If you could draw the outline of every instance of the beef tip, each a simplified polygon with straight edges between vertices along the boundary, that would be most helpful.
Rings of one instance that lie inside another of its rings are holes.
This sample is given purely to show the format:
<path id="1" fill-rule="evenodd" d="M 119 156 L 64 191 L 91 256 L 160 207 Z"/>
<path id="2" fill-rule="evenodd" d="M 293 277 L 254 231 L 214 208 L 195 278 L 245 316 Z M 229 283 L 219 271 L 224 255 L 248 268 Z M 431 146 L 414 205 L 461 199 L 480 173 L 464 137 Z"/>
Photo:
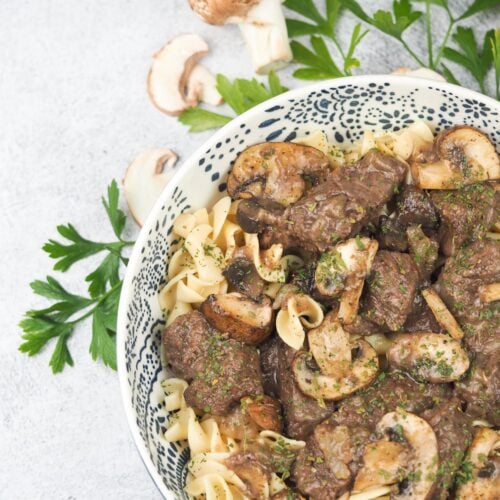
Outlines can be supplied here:
<path id="1" fill-rule="evenodd" d="M 457 383 L 455 390 L 458 396 L 467 403 L 467 414 L 475 418 L 480 418 L 486 420 L 495 426 L 500 426 L 500 367 L 498 361 L 500 358 L 500 348 L 485 354 L 478 352 L 475 356 L 471 364 L 468 375 L 464 380 Z"/>
<path id="2" fill-rule="evenodd" d="M 441 333 L 444 331 L 437 321 L 434 315 L 424 299 L 420 292 L 416 292 L 411 311 L 407 318 L 402 330 L 404 332 L 426 332 Z"/>
<path id="3" fill-rule="evenodd" d="M 356 474 L 359 469 L 364 447 L 369 440 L 370 433 L 365 427 L 351 428 L 328 420 L 316 426 L 313 433 L 308 439 L 305 448 L 301 450 L 293 467 L 292 477 L 301 493 L 308 496 L 310 500 L 336 499 L 349 490 Z"/>
<path id="4" fill-rule="evenodd" d="M 438 242 L 427 236 L 423 231 L 421 226 L 412 225 L 407 228 L 406 232 L 408 240 L 409 252 L 418 269 L 420 277 L 422 281 L 428 281 L 436 266 L 438 259 L 438 250 L 439 246 Z"/>
<path id="5" fill-rule="evenodd" d="M 201 313 L 195 311 L 180 316 L 173 321 L 163 332 L 163 342 L 166 359 L 168 364 L 175 375 L 190 381 L 195 378 L 197 373 L 204 364 L 207 349 L 212 339 L 217 333 L 210 325 Z"/>
<path id="6" fill-rule="evenodd" d="M 379 334 L 383 333 L 380 327 L 366 318 L 364 315 L 358 315 L 351 324 L 344 324 L 343 329 L 350 334 L 354 335 L 369 336 L 367 335 Z"/>
<path id="7" fill-rule="evenodd" d="M 442 190 L 432 191 L 430 196 L 439 216 L 441 223 L 439 231 L 441 250 L 444 255 L 451 256 L 466 244 L 482 238 L 488 230 L 492 222 L 494 214 L 494 189 L 486 183 L 470 185 L 458 190 Z"/>
<path id="8" fill-rule="evenodd" d="M 449 259 L 443 269 L 438 279 L 439 292 L 441 297 L 465 332 L 464 342 L 470 350 L 486 354 L 499 349 L 500 335 L 500 317 L 498 309 L 498 302 L 482 303 L 479 298 L 478 288 L 483 285 L 500 282 L 500 242 L 489 240 L 480 240 L 465 248 L 458 251 L 455 256 Z"/>
<path id="9" fill-rule="evenodd" d="M 269 226 L 277 225 L 281 224 L 281 218 L 285 209 L 281 204 L 266 198 L 250 198 L 240 202 L 238 206 L 236 216 L 238 223 L 246 233 L 256 233 L 260 232 Z"/>
<path id="10" fill-rule="evenodd" d="M 260 354 L 260 365 L 261 369 L 264 393 L 274 398 L 278 398 L 279 392 L 279 387 L 277 378 L 278 374 L 278 337 L 272 336 L 259 346 Z"/>
<path id="11" fill-rule="evenodd" d="M 411 310 L 419 280 L 418 271 L 411 257 L 407 254 L 382 250 L 376 254 L 369 277 L 366 297 L 363 307 L 363 311 L 367 319 L 375 323 L 386 330 L 393 331 L 400 330 Z"/>
<path id="12" fill-rule="evenodd" d="M 184 394 L 186 402 L 188 405 L 215 415 L 226 415 L 235 404 L 239 404 L 242 397 L 263 394 L 258 352 L 256 348 L 231 339 L 227 339 L 220 334 L 214 334 L 208 345 L 203 365 L 198 364 L 196 376 Z"/>
<path id="13" fill-rule="evenodd" d="M 398 222 L 405 228 L 411 225 L 419 225 L 428 228 L 435 228 L 438 224 L 438 218 L 434 207 L 426 192 L 413 185 L 405 185 L 396 198 L 396 214 Z"/>
<path id="14" fill-rule="evenodd" d="M 379 220 L 379 230 L 376 235 L 379 243 L 379 248 L 393 251 L 404 252 L 407 250 L 408 244 L 407 238 L 404 227 L 396 218 L 391 218 L 385 215 L 382 215 Z"/>
<path id="15" fill-rule="evenodd" d="M 456 472 L 460 469 L 461 463 L 467 449 L 472 439 L 471 425 L 471 421 L 469 417 L 463 413 L 460 407 L 460 402 L 456 397 L 443 402 L 434 408 L 423 412 L 421 416 L 430 424 L 434 431 L 438 442 L 439 466 L 437 477 L 435 482 L 436 486 L 432 498 L 436 500 L 446 500 L 450 494 L 450 490 L 453 486 Z"/>
<path id="16" fill-rule="evenodd" d="M 284 223 L 301 246 L 316 251 L 323 252 L 338 240 L 343 240 L 358 233 L 362 227 L 373 219 L 380 209 L 392 196 L 403 180 L 406 172 L 406 164 L 393 157 L 372 150 L 355 164 L 339 169 L 328 177 L 326 181 L 313 188 L 295 204 L 287 208 L 284 215 Z"/>
<path id="17" fill-rule="evenodd" d="M 376 382 L 369 387 L 360 391 L 353 396 L 342 401 L 337 411 L 332 415 L 331 419 L 340 425 L 346 425 L 352 427 L 366 427 L 373 431 L 377 423 L 386 413 L 402 408 L 411 413 L 418 414 L 427 409 L 431 408 L 445 398 L 449 397 L 451 390 L 447 384 L 438 384 L 418 383 L 406 374 L 398 371 L 380 373 Z"/>
<path id="18" fill-rule="evenodd" d="M 324 403 L 318 401 L 302 393 L 295 381 L 291 366 L 294 357 L 297 351 L 278 340 L 278 364 L 277 379 L 279 390 L 279 398 L 282 402 L 284 415 L 285 427 L 287 435 L 295 439 L 305 439 L 312 431 L 315 425 L 322 421 L 332 413 L 333 409 L 333 403 L 328 401 Z"/>

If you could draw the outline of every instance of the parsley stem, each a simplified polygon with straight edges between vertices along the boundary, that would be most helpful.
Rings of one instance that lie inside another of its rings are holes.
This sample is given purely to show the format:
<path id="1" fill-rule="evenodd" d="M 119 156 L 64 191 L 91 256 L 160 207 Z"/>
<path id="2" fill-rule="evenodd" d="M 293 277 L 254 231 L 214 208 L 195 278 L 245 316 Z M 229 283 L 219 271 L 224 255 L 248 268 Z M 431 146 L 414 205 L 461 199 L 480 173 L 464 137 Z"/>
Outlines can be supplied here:
<path id="1" fill-rule="evenodd" d="M 443 51 L 446 45 L 451 34 L 453 28 L 456 22 L 451 15 L 450 11 L 448 10 L 449 21 L 449 25 L 444 37 L 444 38 L 439 48 L 436 58 L 434 62 L 434 66 L 436 69 L 441 59 Z"/>
<path id="2" fill-rule="evenodd" d="M 415 53 L 402 38 L 398 38 L 402 44 L 406 49 L 411 56 L 420 66 L 424 67 L 426 66 L 425 64 Z"/>
<path id="3" fill-rule="evenodd" d="M 426 22 L 427 41 L 428 51 L 428 60 L 430 68 L 434 69 L 433 56 L 433 48 L 431 28 L 431 21 L 430 0 L 426 0 L 426 18 L 425 16 Z"/>

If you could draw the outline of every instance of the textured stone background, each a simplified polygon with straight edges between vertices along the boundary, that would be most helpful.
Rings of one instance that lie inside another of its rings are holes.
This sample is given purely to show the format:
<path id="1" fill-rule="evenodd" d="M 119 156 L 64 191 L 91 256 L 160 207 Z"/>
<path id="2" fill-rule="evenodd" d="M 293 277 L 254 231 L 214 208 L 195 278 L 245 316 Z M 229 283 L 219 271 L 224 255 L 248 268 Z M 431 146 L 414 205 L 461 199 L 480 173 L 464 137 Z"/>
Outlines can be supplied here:
<path id="1" fill-rule="evenodd" d="M 232 77 L 252 75 L 237 28 L 215 28 L 202 23 L 190 11 L 185 0 L 1 0 L 0 7 L 0 253 L 2 260 L 0 286 L 0 499 L 144 499 L 160 497 L 137 454 L 125 421 L 116 373 L 91 361 L 88 351 L 90 334 L 88 325 L 76 330 L 69 344 L 76 364 L 56 377 L 48 369 L 49 351 L 31 359 L 17 352 L 20 334 L 17 324 L 24 310 L 44 304 L 30 293 L 28 282 L 51 272 L 49 259 L 40 249 L 59 223 L 71 221 L 85 235 L 106 240 L 111 234 L 98 199 L 112 177 L 120 179 L 129 160 L 146 147 L 170 146 L 184 158 L 211 134 L 188 135 L 185 128 L 152 107 L 146 95 L 145 80 L 152 54 L 175 34 L 193 31 L 202 34 L 213 49 L 203 64 Z M 359 73 L 386 73 L 399 66 L 411 64 L 399 45 L 375 32 L 366 37 L 358 53 L 362 66 Z M 82 278 L 96 262 L 76 266 L 61 280 L 68 288 L 83 292 Z M 500 24 L 491 13 L 471 21 L 481 38 L 485 29 Z M 423 33 L 413 30 L 409 42 L 419 52 L 424 43 Z M 283 79 L 291 88 L 300 85 L 284 70 Z M 372 8 L 389 5 L 388 1 L 362 2 Z M 345 33 L 349 34 L 353 19 L 347 15 Z M 138 230 L 132 224 L 127 231 L 132 238 Z M 453 2 L 458 11 L 465 2 Z M 437 29 L 443 19 L 435 17 Z"/>

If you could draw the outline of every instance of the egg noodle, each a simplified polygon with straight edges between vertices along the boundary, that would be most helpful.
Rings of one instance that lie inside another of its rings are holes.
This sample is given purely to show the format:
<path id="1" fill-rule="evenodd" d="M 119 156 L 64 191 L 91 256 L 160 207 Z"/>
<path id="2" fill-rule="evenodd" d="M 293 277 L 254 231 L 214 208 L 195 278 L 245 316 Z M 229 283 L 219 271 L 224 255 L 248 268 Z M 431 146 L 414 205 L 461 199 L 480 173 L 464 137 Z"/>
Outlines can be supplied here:
<path id="1" fill-rule="evenodd" d="M 306 330 L 321 325 L 324 316 L 322 306 L 308 295 L 284 287 L 289 270 L 304 264 L 298 256 L 290 255 L 283 256 L 283 245 L 276 244 L 265 250 L 260 249 L 258 235 L 245 233 L 235 220 L 238 201 L 232 202 L 228 195 L 216 202 L 210 212 L 205 208 L 179 215 L 174 223 L 173 232 L 179 239 L 179 247 L 170 259 L 168 270 L 168 282 L 159 295 L 160 306 L 165 311 L 168 326 L 179 316 L 195 309 L 212 294 L 227 293 L 228 283 L 222 272 L 237 250 L 243 248 L 251 258 L 259 275 L 266 283 L 265 294 L 275 301 L 274 308 L 279 310 L 276 316 L 276 331 L 283 342 L 297 350 L 304 344 Z M 241 443 L 223 434 L 216 421 L 208 415 L 200 418 L 191 407 L 187 406 L 183 394 L 189 383 L 179 378 L 169 378 L 162 383 L 165 393 L 165 407 L 171 414 L 164 437 L 168 442 L 187 441 L 191 454 L 185 491 L 193 498 L 203 497 L 209 500 L 236 500 L 245 498 L 246 487 L 243 481 L 225 465 L 225 459 L 242 448 Z M 400 132 L 377 135 L 370 131 L 365 132 L 363 138 L 348 149 L 343 150 L 329 143 L 325 132 L 317 131 L 294 141 L 301 144 L 312 146 L 326 154 L 334 166 L 356 161 L 374 147 L 406 161 L 423 143 L 433 142 L 433 131 L 423 122 L 416 122 Z M 282 438 L 293 451 L 305 446 L 305 442 L 293 440 L 270 431 L 262 431 L 258 439 L 270 441 Z M 268 498 L 286 488 L 285 483 L 274 473 L 272 479 L 261 492 L 263 498 Z M 385 497 L 389 488 L 381 487 L 373 490 L 344 497 L 360 500 Z M 372 336 L 372 343 L 377 346 L 377 351 L 384 352 L 387 340 L 383 334 Z"/>

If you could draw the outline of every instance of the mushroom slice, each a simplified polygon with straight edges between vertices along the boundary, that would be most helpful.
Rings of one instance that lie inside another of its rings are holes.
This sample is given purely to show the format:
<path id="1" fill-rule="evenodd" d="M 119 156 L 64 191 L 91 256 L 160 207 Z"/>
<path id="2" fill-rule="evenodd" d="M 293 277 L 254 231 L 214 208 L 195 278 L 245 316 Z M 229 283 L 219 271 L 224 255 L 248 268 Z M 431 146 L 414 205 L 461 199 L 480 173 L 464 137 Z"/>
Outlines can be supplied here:
<path id="1" fill-rule="evenodd" d="M 456 495 L 457 500 L 494 500 L 498 498 L 498 493 L 500 490 L 500 472 L 498 464 L 498 458 L 500 447 L 500 432 L 487 428 L 481 428 L 475 436 L 469 449 L 464 463 L 472 465 L 472 478 L 458 487 Z"/>
<path id="2" fill-rule="evenodd" d="M 292 368 L 295 379 L 301 391 L 305 394 L 316 399 L 337 400 L 341 399 L 367 385 L 373 381 L 377 374 L 379 365 L 377 353 L 368 343 L 362 340 L 359 340 L 350 346 L 355 352 L 349 371 L 346 375 L 338 378 L 322 374 L 319 370 L 314 367 L 311 353 L 303 351 L 297 353 L 292 363 Z"/>
<path id="3" fill-rule="evenodd" d="M 352 359 L 351 354 L 351 347 L 349 343 L 349 336 L 343 329 L 339 321 L 335 312 L 331 311 L 326 316 L 320 326 L 311 330 L 307 334 L 310 352 L 311 352 L 322 373 L 329 376 L 339 378 L 345 375 L 350 369 Z"/>
<path id="4" fill-rule="evenodd" d="M 435 290 L 431 288 L 428 288 L 421 291 L 424 298 L 440 326 L 444 328 L 454 339 L 458 340 L 463 339 L 464 333 L 460 326 Z"/>
<path id="5" fill-rule="evenodd" d="M 390 485 L 398 482 L 401 470 L 407 468 L 410 458 L 409 448 L 402 443 L 387 440 L 383 439 L 366 445 L 363 456 L 363 466 L 359 471 L 356 477 L 353 487 L 353 493 L 361 492 L 374 487 L 379 486 Z"/>
<path id="6" fill-rule="evenodd" d="M 167 148 L 150 149 L 143 152 L 135 159 L 131 162 L 126 171 L 123 181 L 124 191 L 126 200 L 131 213 L 136 222 L 142 226 L 158 198 L 173 175 L 173 171 L 166 173 L 163 172 L 164 166 L 173 167 L 177 160 L 177 155 L 171 150 Z"/>
<path id="7" fill-rule="evenodd" d="M 249 49 L 255 71 L 259 73 L 264 73 L 281 68 L 293 59 L 289 43 L 286 25 L 280 0 L 189 0 L 192 9 L 207 22 L 213 24 L 221 24 L 230 23 L 239 25 L 242 35 Z"/>
<path id="8" fill-rule="evenodd" d="M 500 300 L 500 283 L 490 283 L 492 284 L 484 285 L 480 286 L 478 290 L 481 302 L 485 302 L 487 303 L 496 301 Z"/>
<path id="9" fill-rule="evenodd" d="M 404 500 L 426 500 L 430 497 L 438 470 L 439 461 L 436 435 L 430 425 L 423 419 L 413 414 L 401 410 L 388 413 L 378 422 L 376 429 L 380 434 L 385 434 L 393 440 L 399 442 L 405 442 L 411 448 L 409 462 L 406 469 L 407 473 L 404 483 L 406 486 L 397 493 L 391 495 L 391 499 Z"/>
<path id="10" fill-rule="evenodd" d="M 315 183 L 321 181 L 329 169 L 330 163 L 328 157 L 315 148 L 292 143 L 278 142 L 267 142 L 251 146 L 239 154 L 229 175 L 227 185 L 228 194 L 234 199 L 255 197 L 269 199 L 286 206 L 299 200 L 305 192 L 306 186 L 305 175 Z"/>
<path id="11" fill-rule="evenodd" d="M 282 420 L 280 410 L 281 407 L 279 401 L 265 395 L 260 395 L 252 398 L 250 397 L 243 398 L 241 402 L 242 406 L 246 411 L 254 423 L 262 430 L 268 430 L 281 433 L 282 429 Z"/>
<path id="12" fill-rule="evenodd" d="M 269 485 L 271 478 L 271 471 L 257 460 L 256 461 L 254 453 L 238 453 L 230 455 L 224 462 L 227 468 L 235 472 L 238 477 L 245 483 L 246 488 L 246 492 L 250 498 L 267 499 L 270 497 L 269 490 Z M 215 495 L 213 498 L 217 498 Z M 227 498 L 225 495 L 223 498 Z"/>
<path id="13" fill-rule="evenodd" d="M 392 366 L 405 370 L 417 379 L 434 383 L 443 383 L 458 380 L 467 370 L 470 364 L 468 356 L 458 341 L 453 339 L 446 334 L 420 332 L 416 333 L 405 333 L 396 335 L 391 346 L 387 352 L 387 359 Z"/>
<path id="14" fill-rule="evenodd" d="M 436 138 L 432 147 L 422 151 L 415 156 L 411 164 L 411 172 L 416 185 L 422 189 L 456 189 L 468 184 L 500 178 L 500 161 L 494 146 L 486 134 L 468 125 L 463 125 L 450 128 L 440 133 Z"/>
<path id="15" fill-rule="evenodd" d="M 194 67 L 189 76 L 187 84 L 186 100 L 189 102 L 196 102 L 201 101 L 207 104 L 215 106 L 222 104 L 223 100 L 217 89 L 217 85 L 215 77 L 203 66 L 198 64 Z"/>
<path id="16" fill-rule="evenodd" d="M 322 254 L 315 272 L 315 283 L 319 293 L 327 297 L 341 297 L 338 317 L 343 324 L 350 324 L 355 320 L 359 305 L 359 299 L 362 291 L 365 278 L 370 271 L 376 253 L 378 249 L 378 242 L 365 237 L 357 236 L 337 245 L 332 249 Z"/>
<path id="17" fill-rule="evenodd" d="M 199 59 L 208 53 L 208 45 L 198 34 L 183 34 L 172 39 L 158 52 L 153 57 L 153 63 L 149 72 L 147 85 L 148 93 L 153 103 L 161 112 L 176 116 L 186 109 L 197 104 L 198 100 L 196 96 L 188 96 L 186 92 L 189 76 L 193 68 Z"/>
<path id="18" fill-rule="evenodd" d="M 212 326 L 221 332 L 228 333 L 231 338 L 253 345 L 259 344 L 270 334 L 272 327 L 273 314 L 271 302 L 267 297 L 260 302 L 254 301 L 236 292 L 231 293 L 211 295 L 201 304 L 200 309 Z"/>

